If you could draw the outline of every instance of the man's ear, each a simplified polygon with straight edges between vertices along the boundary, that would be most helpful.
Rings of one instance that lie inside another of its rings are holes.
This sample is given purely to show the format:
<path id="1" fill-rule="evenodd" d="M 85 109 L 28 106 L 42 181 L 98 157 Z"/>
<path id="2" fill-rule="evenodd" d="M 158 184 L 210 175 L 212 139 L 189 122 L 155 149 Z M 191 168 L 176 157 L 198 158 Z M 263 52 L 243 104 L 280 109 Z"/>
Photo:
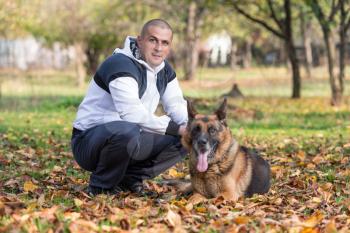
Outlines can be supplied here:
<path id="1" fill-rule="evenodd" d="M 187 106 L 188 116 L 188 120 L 189 122 L 193 120 L 195 117 L 196 114 L 197 116 L 197 112 L 194 107 L 192 101 L 189 100 L 189 99 L 185 99 L 187 100 Z"/>
<path id="2" fill-rule="evenodd" d="M 227 98 L 224 98 L 223 102 L 220 106 L 215 112 L 215 114 L 218 118 L 219 120 L 224 122 L 225 123 L 226 123 L 226 119 L 227 107 Z"/>
<path id="3" fill-rule="evenodd" d="M 137 45 L 140 45 L 140 43 L 142 39 L 140 35 L 138 35 L 136 39 Z"/>

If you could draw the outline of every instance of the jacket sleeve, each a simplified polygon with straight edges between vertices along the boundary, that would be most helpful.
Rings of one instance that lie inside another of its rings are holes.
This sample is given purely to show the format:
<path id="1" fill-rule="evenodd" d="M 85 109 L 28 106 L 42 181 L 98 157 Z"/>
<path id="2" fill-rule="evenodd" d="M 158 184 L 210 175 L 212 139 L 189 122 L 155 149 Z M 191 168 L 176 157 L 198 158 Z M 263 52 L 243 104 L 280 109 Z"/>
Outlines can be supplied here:
<path id="1" fill-rule="evenodd" d="M 163 95 L 161 99 L 164 109 L 167 114 L 175 123 L 179 125 L 183 125 L 187 123 L 188 119 L 187 108 L 187 102 L 184 100 L 182 91 L 179 85 L 177 78 L 176 78 L 169 82 Z"/>
<path id="2" fill-rule="evenodd" d="M 165 115 L 161 116 L 157 116 L 147 110 L 140 100 L 138 94 L 138 85 L 135 79 L 131 77 L 120 77 L 110 82 L 109 87 L 114 104 L 115 108 L 119 115 L 122 120 L 138 124 L 142 130 L 155 133 L 162 134 L 168 134 L 177 135 L 178 131 L 178 125 L 171 121 L 170 117 Z"/>

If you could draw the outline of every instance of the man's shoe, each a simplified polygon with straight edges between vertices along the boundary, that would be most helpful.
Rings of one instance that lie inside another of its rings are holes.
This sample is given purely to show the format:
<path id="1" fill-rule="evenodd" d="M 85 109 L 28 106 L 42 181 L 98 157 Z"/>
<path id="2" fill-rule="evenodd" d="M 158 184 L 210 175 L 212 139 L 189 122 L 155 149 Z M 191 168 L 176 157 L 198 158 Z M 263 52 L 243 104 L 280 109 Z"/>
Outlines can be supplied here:
<path id="1" fill-rule="evenodd" d="M 119 184 L 122 189 L 126 191 L 129 191 L 133 193 L 142 193 L 144 190 L 143 182 L 138 180 L 124 180 Z"/>
<path id="2" fill-rule="evenodd" d="M 115 195 L 119 195 L 123 190 L 118 186 L 113 187 L 115 188 L 110 189 L 106 189 L 98 187 L 91 186 L 89 185 L 87 189 L 87 194 L 91 196 L 95 196 L 100 194 Z"/>
<path id="3" fill-rule="evenodd" d="M 142 193 L 146 190 L 145 189 L 142 182 L 137 182 L 132 184 L 127 188 L 132 192 L 135 193 Z"/>

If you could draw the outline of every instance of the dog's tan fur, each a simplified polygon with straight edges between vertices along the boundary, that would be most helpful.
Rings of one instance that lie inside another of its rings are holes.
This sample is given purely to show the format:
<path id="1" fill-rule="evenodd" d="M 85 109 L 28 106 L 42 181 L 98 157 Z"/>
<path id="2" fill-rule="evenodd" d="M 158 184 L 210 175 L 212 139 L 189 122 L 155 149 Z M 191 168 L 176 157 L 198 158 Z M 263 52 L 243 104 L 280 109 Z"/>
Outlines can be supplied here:
<path id="1" fill-rule="evenodd" d="M 240 197 L 246 194 L 248 187 L 253 183 L 252 180 L 258 178 L 253 176 L 253 170 L 254 164 L 257 160 L 243 148 L 239 146 L 238 142 L 233 137 L 231 131 L 226 124 L 226 99 L 223 104 L 215 114 L 211 115 L 207 115 L 197 114 L 189 102 L 189 122 L 186 133 L 182 138 L 182 145 L 190 152 L 189 166 L 191 177 L 191 182 L 194 193 L 197 195 L 199 194 L 207 198 L 212 198 L 222 195 L 225 199 L 236 200 Z M 219 129 L 214 139 L 219 142 L 214 154 L 208 165 L 206 172 L 200 172 L 196 169 L 197 157 L 194 148 L 195 139 L 192 136 L 193 127 L 199 127 L 202 133 L 209 132 L 210 126 Z M 255 193 L 262 193 L 267 192 L 269 186 L 269 166 L 265 164 L 261 165 L 260 156 L 258 163 L 259 169 L 262 168 L 268 177 L 264 177 L 262 181 L 268 184 L 261 184 L 265 187 L 264 189 L 251 187 L 249 188 Z M 258 181 L 258 184 L 262 182 Z M 268 186 L 266 191 L 266 185 Z"/>

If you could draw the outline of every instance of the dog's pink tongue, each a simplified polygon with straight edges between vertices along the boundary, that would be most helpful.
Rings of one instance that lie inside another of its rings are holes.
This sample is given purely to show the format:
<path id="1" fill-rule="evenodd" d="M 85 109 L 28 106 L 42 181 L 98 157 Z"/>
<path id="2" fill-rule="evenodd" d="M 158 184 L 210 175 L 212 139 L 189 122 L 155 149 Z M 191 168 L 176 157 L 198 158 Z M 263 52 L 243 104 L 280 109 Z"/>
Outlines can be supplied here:
<path id="1" fill-rule="evenodd" d="M 200 153 L 198 156 L 197 170 L 200 172 L 204 172 L 208 169 L 208 165 L 207 158 L 208 153 L 207 152 L 205 153 Z"/>

